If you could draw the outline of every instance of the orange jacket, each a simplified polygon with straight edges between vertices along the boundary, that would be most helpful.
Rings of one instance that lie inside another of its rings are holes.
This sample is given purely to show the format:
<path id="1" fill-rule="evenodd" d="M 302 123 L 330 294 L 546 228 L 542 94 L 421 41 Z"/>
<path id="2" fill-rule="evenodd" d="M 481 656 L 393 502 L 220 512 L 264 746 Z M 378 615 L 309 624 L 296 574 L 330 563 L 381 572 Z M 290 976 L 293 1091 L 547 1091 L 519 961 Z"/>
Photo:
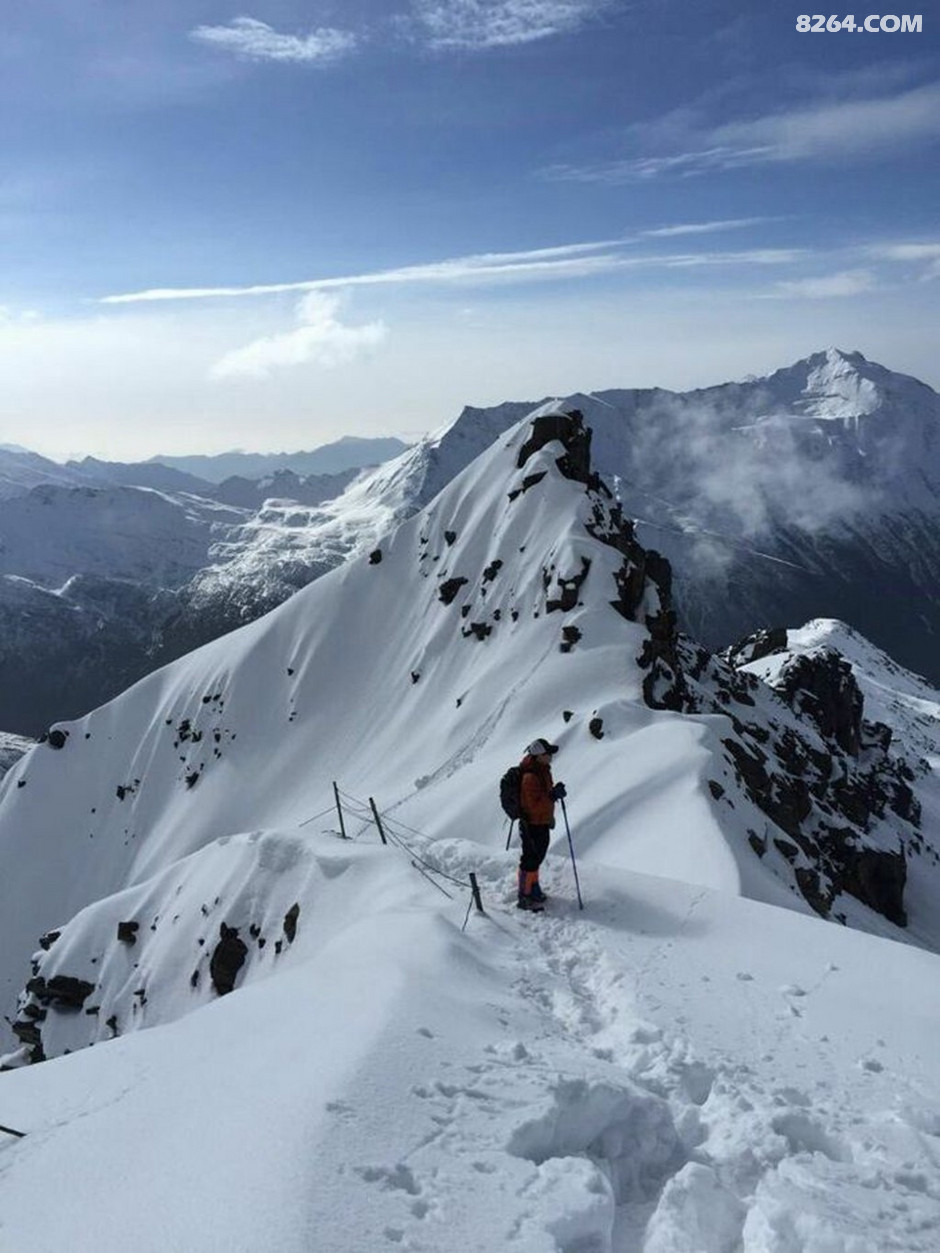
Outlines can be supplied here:
<path id="1" fill-rule="evenodd" d="M 520 768 L 522 772 L 520 806 L 523 819 L 533 825 L 550 825 L 554 819 L 554 801 L 552 797 L 553 781 L 550 767 L 539 763 L 535 758 L 528 755 L 523 758 Z"/>

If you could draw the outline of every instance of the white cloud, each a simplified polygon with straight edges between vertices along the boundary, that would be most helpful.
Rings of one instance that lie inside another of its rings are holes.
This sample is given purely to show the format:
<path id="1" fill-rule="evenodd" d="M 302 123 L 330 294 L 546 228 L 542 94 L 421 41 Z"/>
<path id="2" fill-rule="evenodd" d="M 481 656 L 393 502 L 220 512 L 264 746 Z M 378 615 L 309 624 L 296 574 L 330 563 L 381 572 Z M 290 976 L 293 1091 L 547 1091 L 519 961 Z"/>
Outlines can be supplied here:
<path id="1" fill-rule="evenodd" d="M 894 96 L 832 103 L 759 118 L 752 121 L 726 124 L 712 132 L 717 141 L 739 149 L 766 147 L 772 160 L 786 161 L 825 157 L 864 156 L 883 153 L 910 142 L 940 138 L 940 84 L 930 84 Z"/>
<path id="2" fill-rule="evenodd" d="M 558 164 L 541 172 L 548 179 L 613 185 L 671 175 L 685 177 L 758 165 L 813 160 L 856 160 L 883 157 L 898 150 L 940 139 L 940 84 L 933 83 L 887 97 L 818 102 L 809 106 L 710 127 L 694 122 L 687 111 L 631 127 L 625 136 L 632 146 L 643 146 L 671 136 L 678 151 L 660 152 L 583 166 Z"/>
<path id="3" fill-rule="evenodd" d="M 611 0 L 416 0 L 414 7 L 415 18 L 428 43 L 435 48 L 485 49 L 526 43 L 575 30 L 608 5 Z"/>
<path id="4" fill-rule="evenodd" d="M 192 39 L 227 51 L 242 59 L 261 61 L 316 63 L 332 62 L 353 51 L 359 41 L 353 32 L 331 28 L 319 28 L 306 35 L 295 35 L 280 33 L 262 21 L 244 16 L 234 19 L 229 26 L 199 26 L 189 33 Z"/>
<path id="5" fill-rule="evenodd" d="M 874 245 L 867 249 L 868 254 L 878 259 L 899 263 L 914 262 L 912 263 L 927 262 L 926 268 L 919 275 L 920 281 L 931 281 L 940 277 L 940 242 L 893 242 Z"/>
<path id="6" fill-rule="evenodd" d="M 387 326 L 380 321 L 354 326 L 343 324 L 337 317 L 341 300 L 339 295 L 312 291 L 298 301 L 297 314 L 300 325 L 289 331 L 260 338 L 225 354 L 210 370 L 210 376 L 218 379 L 240 376 L 267 377 L 273 370 L 305 364 L 329 368 L 347 364 L 382 343 L 388 336 Z"/>
<path id="7" fill-rule="evenodd" d="M 773 295 L 784 298 L 823 299 L 853 296 L 872 290 L 876 285 L 875 277 L 869 270 L 848 270 L 828 275 L 795 280 L 782 281 L 776 284 Z"/>
<path id="8" fill-rule="evenodd" d="M 904 261 L 912 261 L 940 259 L 940 243 L 901 243 L 880 245 L 873 249 L 875 254 L 889 260 Z"/>
<path id="9" fill-rule="evenodd" d="M 744 228 L 765 223 L 776 219 L 761 217 L 753 217 L 740 219 L 716 220 L 707 222 L 679 224 L 670 226 L 644 230 L 639 233 L 645 238 L 667 238 L 679 236 L 720 232 L 727 230 Z"/>
<path id="10" fill-rule="evenodd" d="M 438 262 L 354 275 L 262 285 L 154 289 L 104 296 L 100 303 L 116 305 L 178 300 L 267 295 L 307 291 L 326 291 L 366 286 L 398 284 L 489 285 L 496 283 L 580 279 L 642 267 L 674 268 L 707 265 L 758 265 L 790 263 L 804 255 L 801 249 L 764 249 L 720 252 L 636 254 L 621 251 L 639 241 L 639 236 L 508 253 L 477 254 Z"/>

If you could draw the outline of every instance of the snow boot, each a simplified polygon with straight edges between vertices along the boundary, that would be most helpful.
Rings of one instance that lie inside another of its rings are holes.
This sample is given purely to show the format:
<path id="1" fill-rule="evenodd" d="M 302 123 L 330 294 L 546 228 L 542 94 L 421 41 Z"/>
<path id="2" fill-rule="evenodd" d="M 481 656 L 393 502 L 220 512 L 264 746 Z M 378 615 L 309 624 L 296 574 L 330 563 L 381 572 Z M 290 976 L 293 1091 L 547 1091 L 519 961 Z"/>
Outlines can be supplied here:
<path id="1" fill-rule="evenodd" d="M 518 891 L 517 908 L 539 913 L 543 908 L 542 900 L 532 892 L 533 887 L 538 887 L 538 872 L 527 872 L 520 869 L 518 873 Z"/>

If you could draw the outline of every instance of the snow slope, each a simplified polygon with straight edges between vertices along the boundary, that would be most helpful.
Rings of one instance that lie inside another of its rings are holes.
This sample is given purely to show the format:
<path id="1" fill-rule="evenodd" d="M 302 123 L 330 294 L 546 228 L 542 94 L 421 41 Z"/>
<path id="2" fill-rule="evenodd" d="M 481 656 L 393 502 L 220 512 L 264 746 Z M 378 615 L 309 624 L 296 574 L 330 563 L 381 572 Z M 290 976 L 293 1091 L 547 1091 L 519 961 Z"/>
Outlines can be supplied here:
<path id="1" fill-rule="evenodd" d="M 271 907 L 302 901 L 297 940 L 247 987 L 166 1025 L 0 1078 L 0 1099 L 7 1124 L 29 1133 L 0 1143 L 0 1248 L 84 1253 L 249 1251 L 341 1253 L 363 1249 L 517 1249 L 525 1253 L 930 1253 L 940 1242 L 940 1063 L 937 1047 L 940 961 L 933 955 L 712 891 L 587 864 L 582 869 L 587 909 L 563 900 L 549 916 L 521 918 L 507 906 L 510 859 L 455 840 L 440 848 L 452 871 L 476 865 L 488 910 L 461 930 L 464 900 L 448 902 L 396 850 L 324 836 L 269 832 L 230 841 L 246 899 L 257 882 Z M 198 897 L 217 889 L 218 847 L 178 870 Z M 571 891 L 566 862 L 550 858 L 550 887 Z"/>
<path id="2" fill-rule="evenodd" d="M 207 560 L 214 527 L 242 520 L 245 512 L 191 495 L 172 495 L 151 489 L 121 486 L 65 488 L 43 485 L 22 496 L 0 502 L 0 574 L 27 578 L 49 589 L 59 588 L 75 575 L 88 575 L 172 587 L 190 578 Z"/>

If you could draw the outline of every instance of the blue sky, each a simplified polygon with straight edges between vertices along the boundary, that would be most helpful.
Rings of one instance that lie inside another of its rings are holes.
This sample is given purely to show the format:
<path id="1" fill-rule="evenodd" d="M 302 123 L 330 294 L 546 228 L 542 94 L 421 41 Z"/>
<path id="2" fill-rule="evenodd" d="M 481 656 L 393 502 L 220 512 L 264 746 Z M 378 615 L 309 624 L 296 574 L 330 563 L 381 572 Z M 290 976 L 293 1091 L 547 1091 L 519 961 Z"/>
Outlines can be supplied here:
<path id="1" fill-rule="evenodd" d="M 401 0 L 401 5 L 247 0 L 244 9 L 223 3 L 36 0 L 6 14 L 0 52 L 0 248 L 0 441 L 19 441 L 55 456 L 87 451 L 119 458 L 182 451 L 309 446 L 348 433 L 415 433 L 451 419 L 462 406 L 614 386 L 696 386 L 770 370 L 833 343 L 940 385 L 936 335 L 940 273 L 940 41 L 928 11 L 918 32 L 797 32 L 798 4 L 676 3 L 670 0 Z"/>

